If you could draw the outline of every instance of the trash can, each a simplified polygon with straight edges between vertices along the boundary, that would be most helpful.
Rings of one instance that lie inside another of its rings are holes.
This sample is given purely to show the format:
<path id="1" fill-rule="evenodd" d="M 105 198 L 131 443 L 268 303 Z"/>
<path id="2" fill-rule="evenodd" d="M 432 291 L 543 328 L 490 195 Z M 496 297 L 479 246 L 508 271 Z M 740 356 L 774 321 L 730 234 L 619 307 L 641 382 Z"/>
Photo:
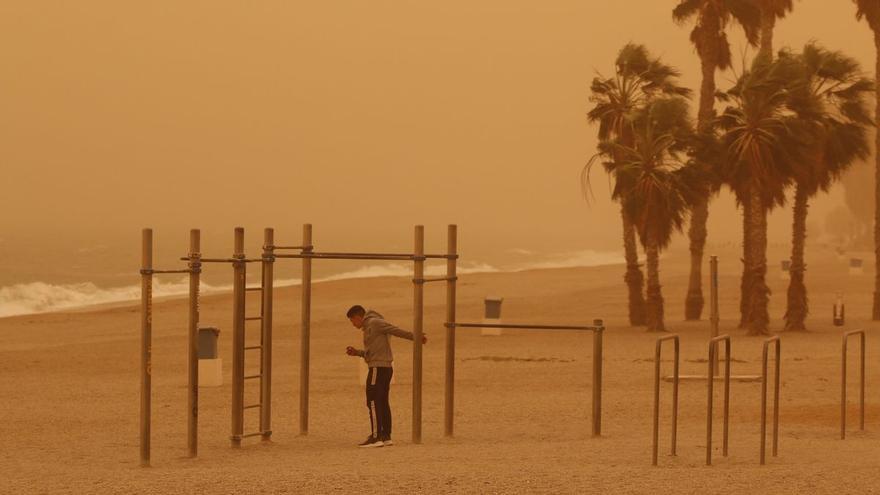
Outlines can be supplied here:
<path id="1" fill-rule="evenodd" d="M 500 297 L 486 297 L 484 300 L 485 307 L 483 323 L 486 324 L 501 324 L 501 306 L 504 299 Z M 498 336 L 502 335 L 502 328 L 483 328 L 481 331 L 481 335 L 486 336 Z"/>
<path id="2" fill-rule="evenodd" d="M 218 356 L 218 342 L 220 329 L 215 327 L 200 327 L 198 334 L 198 352 L 199 386 L 208 387 L 222 386 L 222 360 Z"/>
<path id="3" fill-rule="evenodd" d="M 859 258 L 851 258 L 849 264 L 849 273 L 852 275 L 863 275 L 863 260 Z"/>

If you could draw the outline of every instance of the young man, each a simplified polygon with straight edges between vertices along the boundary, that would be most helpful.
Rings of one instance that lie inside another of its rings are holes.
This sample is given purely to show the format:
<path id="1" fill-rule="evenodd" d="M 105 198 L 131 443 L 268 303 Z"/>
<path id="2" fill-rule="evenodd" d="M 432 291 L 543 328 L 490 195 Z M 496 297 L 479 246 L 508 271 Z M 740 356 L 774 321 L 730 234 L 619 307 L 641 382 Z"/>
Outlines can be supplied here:
<path id="1" fill-rule="evenodd" d="M 394 445 L 391 439 L 392 420 L 389 399 L 390 382 L 393 372 L 392 364 L 393 358 L 388 335 L 392 335 L 413 341 L 413 333 L 401 329 L 385 321 L 380 314 L 372 310 L 366 311 L 361 305 L 355 305 L 348 310 L 347 315 L 353 326 L 363 331 L 364 350 L 349 346 L 346 350 L 347 355 L 362 357 L 369 367 L 366 384 L 366 396 L 371 422 L 371 435 L 358 446 L 368 448 Z M 423 334 L 423 343 L 427 343 L 427 339 Z"/>

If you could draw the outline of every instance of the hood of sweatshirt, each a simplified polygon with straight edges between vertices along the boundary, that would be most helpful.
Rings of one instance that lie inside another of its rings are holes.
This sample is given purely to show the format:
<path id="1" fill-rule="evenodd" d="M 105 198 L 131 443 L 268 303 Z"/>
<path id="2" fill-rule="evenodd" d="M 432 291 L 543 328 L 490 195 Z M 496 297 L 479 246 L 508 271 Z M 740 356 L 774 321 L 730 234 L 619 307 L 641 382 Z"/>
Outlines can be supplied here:
<path id="1" fill-rule="evenodd" d="M 367 310 L 365 314 L 364 319 L 365 324 L 363 325 L 366 325 L 366 321 L 373 318 L 383 319 L 384 321 L 384 317 L 379 313 L 373 310 Z"/>

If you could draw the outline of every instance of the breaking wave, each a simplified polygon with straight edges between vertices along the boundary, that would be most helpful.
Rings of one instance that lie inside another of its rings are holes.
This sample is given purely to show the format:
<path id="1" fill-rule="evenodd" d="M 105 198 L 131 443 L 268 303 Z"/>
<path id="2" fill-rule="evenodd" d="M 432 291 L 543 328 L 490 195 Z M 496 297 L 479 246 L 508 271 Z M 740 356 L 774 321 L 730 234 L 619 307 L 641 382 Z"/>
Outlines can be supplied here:
<path id="1" fill-rule="evenodd" d="M 42 282 L 32 282 L 0 287 L 0 317 L 52 312 L 102 304 L 135 301 L 140 298 L 140 285 L 111 288 L 102 288 L 90 282 L 70 284 L 53 284 Z M 545 260 L 500 268 L 484 263 L 461 264 L 458 268 L 458 274 L 508 272 L 515 272 L 538 269 L 584 267 L 623 263 L 623 258 L 619 255 L 588 250 L 557 255 Z M 314 279 L 315 282 L 381 277 L 412 277 L 412 264 L 367 265 L 351 271 Z M 188 281 L 186 277 L 174 281 L 153 278 L 153 297 L 168 297 L 181 296 L 188 293 Z M 232 289 L 232 285 L 211 285 L 203 281 L 200 286 L 202 294 L 221 293 Z M 445 265 L 441 264 L 426 265 L 425 274 L 429 276 L 445 276 Z M 301 279 L 278 279 L 275 286 L 292 286 L 301 284 Z"/>

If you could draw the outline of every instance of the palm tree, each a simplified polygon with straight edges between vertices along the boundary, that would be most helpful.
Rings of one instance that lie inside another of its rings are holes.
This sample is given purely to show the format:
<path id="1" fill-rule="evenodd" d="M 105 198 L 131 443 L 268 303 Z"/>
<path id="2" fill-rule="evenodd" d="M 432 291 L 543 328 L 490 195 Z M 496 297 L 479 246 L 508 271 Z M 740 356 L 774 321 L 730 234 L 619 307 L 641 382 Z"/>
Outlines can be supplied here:
<path id="1" fill-rule="evenodd" d="M 738 196 L 748 202 L 748 214 L 744 219 L 751 234 L 750 242 L 747 246 L 749 261 L 745 271 L 749 279 L 747 299 L 749 309 L 744 318 L 749 335 L 768 334 L 769 315 L 768 311 L 769 291 L 766 282 L 767 213 L 774 207 L 784 204 L 786 187 L 792 182 L 794 164 L 799 163 L 806 136 L 803 121 L 789 109 L 788 74 L 784 66 L 777 62 L 768 65 L 759 57 L 751 69 L 742 75 L 735 86 L 721 97 L 730 104 L 716 121 L 720 130 L 721 161 L 719 174 Z"/>
<path id="2" fill-rule="evenodd" d="M 808 200 L 822 190 L 826 192 L 856 160 L 866 158 L 869 153 L 867 127 L 873 124 L 867 106 L 866 97 L 874 88 L 874 82 L 863 77 L 858 61 L 839 52 L 828 51 L 814 43 L 808 43 L 800 55 L 785 51 L 779 57 L 794 60 L 800 73 L 792 78 L 796 86 L 790 93 L 791 107 L 813 126 L 812 133 L 816 137 L 809 148 L 806 162 L 794 169 L 795 188 L 792 250 L 785 330 L 792 331 L 806 331 L 805 320 L 808 314 L 807 290 L 804 281 L 805 264 L 804 257 Z"/>
<path id="3" fill-rule="evenodd" d="M 659 58 L 653 58 L 644 46 L 629 43 L 621 49 L 615 62 L 614 76 L 609 77 L 597 76 L 592 80 L 590 101 L 594 104 L 588 114 L 588 121 L 599 124 L 598 135 L 600 141 L 615 140 L 625 146 L 632 146 L 633 140 L 632 119 L 638 109 L 645 107 L 650 100 L 660 95 L 689 95 L 689 90 L 676 84 L 680 73 L 675 69 L 662 63 Z M 645 325 L 645 302 L 643 294 L 644 277 L 639 264 L 635 228 L 621 209 L 626 268 L 624 279 L 627 283 L 629 295 L 629 317 L 631 326 Z M 582 170 L 582 183 L 587 186 L 590 164 Z"/>
<path id="4" fill-rule="evenodd" d="M 875 252 L 875 285 L 872 314 L 873 321 L 880 320 L 880 131 L 875 136 L 875 155 L 875 215 L 874 230 Z M 874 35 L 876 65 L 875 74 L 875 80 L 880 82 L 880 3 L 876 0 L 853 0 L 857 8 L 857 20 L 865 19 Z M 880 87 L 877 87 L 875 117 L 875 122 L 880 121 Z"/>
<path id="5" fill-rule="evenodd" d="M 696 167 L 685 162 L 682 155 L 692 128 L 688 116 L 688 107 L 684 98 L 662 98 L 651 102 L 634 120 L 632 145 L 625 145 L 618 141 L 606 141 L 600 144 L 604 156 L 615 159 L 607 167 L 612 170 L 616 180 L 613 196 L 621 202 L 625 214 L 637 230 L 646 253 L 647 273 L 647 331 L 665 331 L 664 316 L 664 303 L 659 276 L 659 253 L 669 245 L 673 233 L 681 230 L 698 189 L 705 180 L 698 180 Z"/>
<path id="6" fill-rule="evenodd" d="M 754 0 L 760 11 L 760 44 L 757 58 L 765 63 L 771 63 L 773 59 L 773 38 L 776 21 L 784 17 L 793 10 L 793 0 Z M 741 197 L 737 198 L 743 209 L 743 273 L 741 281 L 741 298 L 740 305 L 741 313 L 740 328 L 746 327 L 750 308 L 751 279 L 748 266 L 752 264 L 750 256 L 754 250 L 749 247 L 753 236 L 746 218 L 752 215 L 751 208 L 752 201 L 748 198 L 753 194 L 747 190 L 740 191 Z M 762 236 L 766 238 L 766 231 Z"/>
<path id="7" fill-rule="evenodd" d="M 731 52 L 726 33 L 727 26 L 734 21 L 742 26 L 749 44 L 757 44 L 760 21 L 760 12 L 753 0 L 681 0 L 673 11 L 673 19 L 679 24 L 695 17 L 695 24 L 690 36 L 700 58 L 702 75 L 698 113 L 697 129 L 702 132 L 707 132 L 715 116 L 714 103 L 716 89 L 715 78 L 715 71 L 728 69 L 731 64 Z M 698 199 L 692 210 L 689 231 L 691 262 L 689 282 L 685 305 L 685 320 L 700 320 L 704 303 L 702 289 L 702 267 L 704 250 L 707 234 L 708 207 L 711 190 L 707 190 L 706 196 Z"/>

